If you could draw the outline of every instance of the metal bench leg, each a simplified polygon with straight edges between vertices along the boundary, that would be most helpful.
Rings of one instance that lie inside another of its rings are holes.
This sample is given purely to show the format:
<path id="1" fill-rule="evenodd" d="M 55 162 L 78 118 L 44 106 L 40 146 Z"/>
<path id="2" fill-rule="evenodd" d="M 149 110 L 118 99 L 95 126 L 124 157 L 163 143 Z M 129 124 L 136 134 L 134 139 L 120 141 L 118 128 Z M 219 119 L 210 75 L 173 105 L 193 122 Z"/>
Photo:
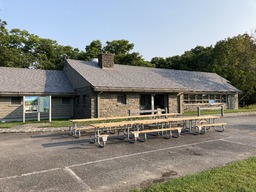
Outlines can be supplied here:
<path id="1" fill-rule="evenodd" d="M 200 131 L 199 130 L 200 134 L 205 134 L 206 132 L 206 127 L 202 127 Z"/>
<path id="2" fill-rule="evenodd" d="M 98 138 L 98 143 L 100 147 L 104 148 L 106 145 L 106 141 L 107 143 L 108 136 L 102 136 L 104 137 L 100 137 L 102 138 L 102 142 L 100 142 L 100 138 Z"/>
<path id="3" fill-rule="evenodd" d="M 76 138 L 80 138 L 81 134 L 81 131 L 80 130 L 76 131 L 75 129 L 74 134 L 75 139 Z"/>
<path id="4" fill-rule="evenodd" d="M 225 125 L 220 126 L 223 128 L 219 129 L 221 128 L 218 129 L 215 125 L 214 127 L 214 130 L 220 132 L 226 131 L 225 130 Z"/>
<path id="5" fill-rule="evenodd" d="M 172 131 L 170 129 L 170 131 L 166 131 L 165 135 L 164 133 L 164 138 L 166 139 L 170 139 L 172 136 Z M 169 132 L 169 134 L 167 133 Z M 166 136 L 167 135 L 169 136 Z"/>

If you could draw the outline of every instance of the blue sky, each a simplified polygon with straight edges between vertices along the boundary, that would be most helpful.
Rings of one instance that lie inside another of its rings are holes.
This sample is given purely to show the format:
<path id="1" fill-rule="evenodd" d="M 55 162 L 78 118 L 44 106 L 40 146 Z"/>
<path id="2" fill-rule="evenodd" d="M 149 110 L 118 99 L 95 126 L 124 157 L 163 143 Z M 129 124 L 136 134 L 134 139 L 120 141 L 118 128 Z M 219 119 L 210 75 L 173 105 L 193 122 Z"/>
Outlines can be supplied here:
<path id="1" fill-rule="evenodd" d="M 156 56 L 165 57 L 179 55 L 193 48 L 198 45 L 207 46 L 213 45 L 218 41 L 247 32 L 248 33 L 256 29 L 256 0 L 0 0 L 0 18 L 8 23 L 7 29 L 17 28 L 25 30 L 42 38 L 48 38 L 56 41 L 62 45 L 67 45 L 84 50 L 85 46 L 94 40 L 99 39 L 104 45 L 106 41 L 110 41 L 120 39 L 125 39 L 135 44 L 134 50 L 140 53 L 147 61 Z"/>

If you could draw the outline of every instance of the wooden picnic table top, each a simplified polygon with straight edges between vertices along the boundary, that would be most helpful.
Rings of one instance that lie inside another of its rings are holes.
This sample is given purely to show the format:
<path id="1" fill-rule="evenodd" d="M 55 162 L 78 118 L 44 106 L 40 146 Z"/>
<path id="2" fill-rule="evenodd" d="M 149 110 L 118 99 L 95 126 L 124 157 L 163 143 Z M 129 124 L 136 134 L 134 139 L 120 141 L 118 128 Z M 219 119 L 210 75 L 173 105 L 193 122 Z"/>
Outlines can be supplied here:
<path id="1" fill-rule="evenodd" d="M 140 118 L 155 117 L 153 118 L 168 116 L 168 117 L 171 116 L 180 115 L 180 113 L 168 113 L 164 114 L 142 115 L 127 116 L 111 117 L 99 118 L 77 119 L 69 120 L 74 123 L 82 122 L 99 121 L 109 120 L 122 119 L 129 119 Z"/>
<path id="2" fill-rule="evenodd" d="M 207 115 L 203 116 L 197 116 L 179 117 L 174 117 L 163 119 L 152 119 L 144 120 L 126 121 L 116 122 L 102 123 L 98 123 L 92 124 L 90 125 L 96 128 L 112 127 L 116 127 L 129 125 L 144 124 L 152 124 L 157 123 L 174 122 L 181 121 L 194 120 L 211 119 L 216 119 L 221 117 L 219 116 L 210 115 Z"/>

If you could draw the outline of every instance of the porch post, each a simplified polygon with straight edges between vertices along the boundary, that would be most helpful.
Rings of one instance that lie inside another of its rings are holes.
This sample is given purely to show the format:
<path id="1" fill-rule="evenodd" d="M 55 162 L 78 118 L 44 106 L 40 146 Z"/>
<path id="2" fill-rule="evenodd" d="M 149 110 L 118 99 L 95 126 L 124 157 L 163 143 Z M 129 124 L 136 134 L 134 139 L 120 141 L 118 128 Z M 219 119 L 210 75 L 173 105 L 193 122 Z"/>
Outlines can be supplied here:
<path id="1" fill-rule="evenodd" d="M 152 116 L 154 113 L 154 94 L 151 94 L 151 104 Z"/>
<path id="2" fill-rule="evenodd" d="M 52 120 L 52 98 L 50 94 L 49 96 L 49 122 L 53 121 Z"/>
<path id="3" fill-rule="evenodd" d="M 25 96 L 23 96 L 23 123 L 25 123 L 25 116 L 26 112 L 25 105 L 26 107 L 25 100 Z"/>

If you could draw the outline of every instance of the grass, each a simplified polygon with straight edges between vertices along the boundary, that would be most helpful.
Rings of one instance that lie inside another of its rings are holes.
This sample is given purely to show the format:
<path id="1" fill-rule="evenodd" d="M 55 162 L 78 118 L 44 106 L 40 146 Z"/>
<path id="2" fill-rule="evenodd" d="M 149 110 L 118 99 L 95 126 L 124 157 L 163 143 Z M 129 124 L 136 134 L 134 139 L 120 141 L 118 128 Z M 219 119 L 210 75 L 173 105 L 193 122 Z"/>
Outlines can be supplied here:
<path id="1" fill-rule="evenodd" d="M 61 120 L 54 120 L 50 123 L 46 120 L 42 120 L 40 123 L 49 123 L 46 125 L 42 127 L 68 127 L 72 126 L 72 123 L 68 120 L 65 119 Z M 256 104 L 245 107 L 241 108 L 240 108 L 237 110 L 225 110 L 224 113 L 232 113 L 245 112 L 249 112 L 256 111 Z M 0 128 L 11 128 L 15 126 L 22 125 L 24 124 L 21 122 L 7 122 L 1 123 L 0 121 Z M 202 110 L 200 115 L 216 114 L 220 114 L 220 110 Z M 186 112 L 182 115 L 187 116 L 197 115 L 197 113 L 196 111 L 192 111 L 190 112 Z M 78 126 L 82 126 L 94 123 L 94 121 L 90 121 L 92 122 L 80 123 L 79 122 Z M 27 124 L 35 123 L 39 123 L 39 122 L 34 120 L 35 121 L 26 121 Z M 122 121 L 120 120 L 116 120 L 117 121 Z M 113 122 L 114 120 L 110 120 Z M 96 121 L 99 122 L 101 121 Z"/>
<path id="2" fill-rule="evenodd" d="M 194 175 L 191 175 L 178 178 L 162 183 L 152 185 L 143 189 L 136 189 L 132 192 L 198 192 L 196 191 L 205 192 L 255 192 L 256 186 L 256 156 L 248 159 L 231 163 L 226 165 L 226 166 L 214 168 Z"/>
<path id="3" fill-rule="evenodd" d="M 225 113 L 234 113 L 245 112 L 249 112 L 256 111 L 256 104 L 248 106 L 245 107 L 242 107 L 236 110 L 225 109 L 224 111 L 224 115 L 225 117 Z M 215 110 L 201 110 L 201 115 L 219 114 L 221 113 L 221 110 L 219 109 Z M 184 112 L 183 116 L 190 116 L 197 115 L 197 111 L 192 111 L 188 112 Z"/>

